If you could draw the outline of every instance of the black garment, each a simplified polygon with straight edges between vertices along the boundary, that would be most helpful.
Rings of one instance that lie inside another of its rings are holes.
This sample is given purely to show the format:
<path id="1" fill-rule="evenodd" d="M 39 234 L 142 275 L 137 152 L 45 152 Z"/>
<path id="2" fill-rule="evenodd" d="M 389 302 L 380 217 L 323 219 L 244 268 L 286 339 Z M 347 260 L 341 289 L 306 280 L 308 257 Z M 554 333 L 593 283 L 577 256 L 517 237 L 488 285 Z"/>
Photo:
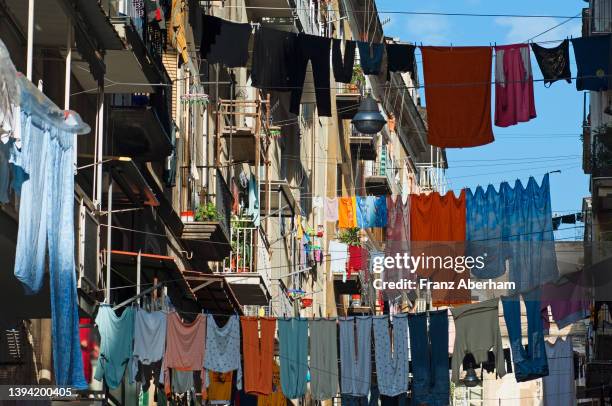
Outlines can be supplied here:
<path id="1" fill-rule="evenodd" d="M 355 56 L 356 43 L 353 41 L 346 41 L 345 46 L 344 57 L 342 56 L 341 49 L 341 39 L 332 39 L 332 64 L 335 81 L 341 83 L 351 83 L 352 79 Z"/>
<path id="2" fill-rule="evenodd" d="M 254 87 L 272 90 L 287 91 L 291 90 L 292 80 L 290 67 L 295 61 L 297 50 L 297 35 L 293 33 L 276 30 L 262 27 L 256 32 L 254 41 L 251 74 L 252 84 Z"/>
<path id="3" fill-rule="evenodd" d="M 612 35 L 608 34 L 577 38 L 571 40 L 573 45 L 577 68 L 576 87 L 578 91 L 586 90 L 599 91 L 605 91 L 611 88 L 610 84 L 612 81 L 611 73 L 612 75 Z"/>
<path id="4" fill-rule="evenodd" d="M 535 43 L 530 44 L 544 78 L 544 85 L 548 87 L 557 80 L 565 80 L 571 84 L 570 58 L 569 55 L 569 40 L 566 39 L 557 46 L 552 48 L 545 48 Z"/>
<path id="5" fill-rule="evenodd" d="M 221 19 L 213 16 L 202 14 L 202 32 L 200 48 L 200 53 L 203 58 L 206 58 L 210 50 L 221 30 Z"/>
<path id="6" fill-rule="evenodd" d="M 474 356 L 470 353 L 466 354 L 463 361 L 463 369 L 466 370 L 472 366 L 472 368 L 476 369 L 480 366 L 489 373 L 493 373 L 495 370 L 495 355 L 493 351 L 488 351 L 487 356 L 487 360 L 479 365 L 476 364 Z M 506 373 L 512 373 L 511 349 L 507 348 L 504 348 L 504 359 L 506 363 Z"/>
<path id="7" fill-rule="evenodd" d="M 414 79 L 415 58 L 414 58 L 415 46 L 407 44 L 386 44 L 388 72 L 409 72 Z"/>
<path id="8" fill-rule="evenodd" d="M 298 37 L 298 45 L 296 54 L 296 58 L 292 65 L 293 88 L 291 93 L 290 112 L 295 114 L 299 114 L 300 102 L 303 90 L 303 85 L 306 73 L 308 61 L 310 60 L 314 82 L 317 108 L 319 116 L 331 117 L 330 74 L 330 63 L 329 59 L 331 39 L 329 38 L 300 33 Z"/>
<path id="9" fill-rule="evenodd" d="M 380 74 L 382 61 L 385 49 L 384 44 L 380 43 L 372 43 L 361 41 L 357 43 L 359 50 L 361 67 L 364 74 L 369 75 L 376 75 Z"/>
<path id="10" fill-rule="evenodd" d="M 142 362 L 138 361 L 138 368 L 136 376 L 136 381 L 142 384 L 143 393 L 147 391 L 150 385 L 151 381 L 156 382 L 160 375 L 162 364 L 162 360 L 160 360 L 147 365 L 142 364 Z"/>
<path id="11" fill-rule="evenodd" d="M 561 217 L 553 217 L 552 220 L 553 229 L 554 231 L 558 230 L 559 227 L 561 223 Z"/>
<path id="12" fill-rule="evenodd" d="M 218 25 L 219 31 L 210 45 L 205 47 L 209 52 L 203 54 L 203 49 L 201 46 L 201 54 L 202 58 L 207 59 L 209 63 L 219 63 L 230 68 L 246 66 L 248 61 L 248 47 L 251 34 L 251 25 L 247 23 L 236 23 L 218 18 L 213 16 L 204 15 L 204 26 L 210 22 L 213 26 L 213 30 L 217 30 Z M 210 41 L 209 33 L 206 33 L 206 39 Z M 204 43 L 204 39 L 205 35 L 203 34 L 202 42 Z"/>

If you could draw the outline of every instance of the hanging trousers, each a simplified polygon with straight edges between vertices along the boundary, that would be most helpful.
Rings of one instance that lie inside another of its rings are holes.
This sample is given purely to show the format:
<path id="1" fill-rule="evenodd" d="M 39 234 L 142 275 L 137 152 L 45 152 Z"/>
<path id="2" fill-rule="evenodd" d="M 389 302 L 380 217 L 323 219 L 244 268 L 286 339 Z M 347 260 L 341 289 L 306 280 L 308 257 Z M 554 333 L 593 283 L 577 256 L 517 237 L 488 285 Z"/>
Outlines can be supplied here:
<path id="1" fill-rule="evenodd" d="M 330 399 L 336 395 L 338 391 L 338 365 L 337 342 L 337 328 L 335 319 L 314 319 L 309 322 L 310 328 L 310 351 L 311 391 L 312 395 L 315 400 L 325 400 Z"/>
<path id="2" fill-rule="evenodd" d="M 448 405 L 450 393 L 448 354 L 448 315 L 447 310 L 429 312 L 429 332 L 428 330 L 426 313 L 410 314 L 408 319 L 411 348 L 413 381 L 412 388 L 412 405 L 426 404 L 434 406 Z"/>
<path id="3" fill-rule="evenodd" d="M 304 395 L 306 390 L 306 381 L 308 369 L 307 357 L 308 347 L 308 323 L 307 319 L 293 318 L 277 319 L 278 327 L 280 362 L 281 384 L 282 391 L 288 399 L 295 399 Z"/>
<path id="4" fill-rule="evenodd" d="M 15 187 L 21 191 L 18 232 L 14 274 L 22 283 L 27 294 L 33 294 L 39 291 L 43 282 L 46 254 L 49 266 L 53 347 L 53 360 L 56 384 L 62 386 L 72 386 L 80 389 L 87 388 L 84 376 L 79 333 L 79 322 L 74 255 L 74 179 L 73 156 L 74 134 L 70 125 L 64 122 L 63 116 L 52 115 L 48 108 L 37 102 L 36 97 L 27 90 L 22 90 L 22 150 L 10 160 L 25 175 L 18 178 L 24 182 Z"/>
<path id="5" fill-rule="evenodd" d="M 350 83 L 352 80 L 355 55 L 356 43 L 353 41 L 346 41 L 345 44 L 344 56 L 342 56 L 341 46 L 342 40 L 338 39 L 332 39 L 332 65 L 335 81 L 341 83 Z"/>
<path id="6" fill-rule="evenodd" d="M 329 38 L 305 34 L 299 34 L 297 44 L 296 59 L 292 66 L 293 71 L 291 75 L 293 79 L 293 87 L 291 94 L 290 113 L 299 114 L 304 81 L 306 72 L 309 59 L 311 63 L 315 89 L 316 103 L 319 116 L 331 117 L 330 74 L 330 61 L 329 59 L 331 39 Z"/>
<path id="7" fill-rule="evenodd" d="M 272 393 L 272 371 L 274 351 L 274 344 L 276 324 L 276 319 L 272 318 L 261 318 L 251 317 L 242 317 L 241 319 L 244 368 L 244 391 L 247 393 L 253 393 L 263 395 L 268 395 Z M 258 323 L 261 327 L 261 340 L 259 334 Z"/>
<path id="8" fill-rule="evenodd" d="M 522 344 L 520 302 L 520 296 L 502 298 L 504 317 L 506 323 L 510 341 L 515 375 L 517 382 L 523 382 L 539 378 L 544 376 L 548 376 L 548 366 L 544 340 L 543 325 L 541 313 L 540 291 L 536 289 L 524 295 L 524 300 L 526 308 L 527 316 L 528 345 L 527 350 Z"/>
<path id="9" fill-rule="evenodd" d="M 339 319 L 340 339 L 341 383 L 341 393 L 354 396 L 367 396 L 370 390 L 371 372 L 371 340 L 372 318 L 369 316 L 358 316 Z M 355 328 L 357 331 L 357 340 L 355 340 Z"/>

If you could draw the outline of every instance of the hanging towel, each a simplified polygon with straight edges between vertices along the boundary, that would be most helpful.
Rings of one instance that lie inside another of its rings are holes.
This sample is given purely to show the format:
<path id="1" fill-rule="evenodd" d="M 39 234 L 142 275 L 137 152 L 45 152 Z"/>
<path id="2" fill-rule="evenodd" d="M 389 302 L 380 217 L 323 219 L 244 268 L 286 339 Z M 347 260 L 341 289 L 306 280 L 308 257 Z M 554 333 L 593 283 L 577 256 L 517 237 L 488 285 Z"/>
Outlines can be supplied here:
<path id="1" fill-rule="evenodd" d="M 274 89 L 284 92 L 288 92 L 293 84 L 291 64 L 296 60 L 297 46 L 297 34 L 269 28 L 261 27 L 256 32 L 254 41 L 251 74 L 252 85 L 257 88 L 269 89 L 270 90 Z"/>
<path id="2" fill-rule="evenodd" d="M 165 393 L 170 393 L 170 377 L 169 368 L 175 368 L 185 370 L 200 371 L 203 383 L 205 378 L 203 369 L 204 361 L 206 333 L 206 320 L 203 314 L 198 314 L 193 322 L 189 323 L 183 323 L 176 312 L 172 312 L 167 315 L 166 349 L 163 360 L 162 372 L 160 376 L 160 382 L 164 382 L 165 388 Z"/>
<path id="3" fill-rule="evenodd" d="M 451 190 L 443 196 L 436 192 L 426 195 L 410 195 L 411 247 L 415 253 L 423 253 L 427 257 L 455 257 L 463 256 L 465 252 L 466 220 L 466 192 L 462 190 L 458 198 Z M 427 267 L 421 266 L 415 271 L 420 278 L 430 278 L 435 282 L 454 282 L 454 289 L 435 289 L 432 293 L 433 305 L 438 306 L 463 304 L 471 302 L 471 294 L 469 289 L 458 287 L 460 282 L 466 283 L 470 277 L 465 268 L 462 272 L 456 265 L 454 269 L 438 268 L 434 263 Z"/>
<path id="4" fill-rule="evenodd" d="M 294 399 L 299 398 L 305 394 L 308 369 L 307 357 L 308 349 L 308 323 L 307 319 L 293 318 L 278 319 L 278 330 L 280 361 L 281 385 L 284 395 L 289 399 Z"/>
<path id="5" fill-rule="evenodd" d="M 237 23 L 218 18 L 210 15 L 203 15 L 203 28 L 210 24 L 213 28 L 209 31 L 205 31 L 202 38 L 202 42 L 204 46 L 200 48 L 200 55 L 210 63 L 219 63 L 229 68 L 243 67 L 247 66 L 248 56 L 248 47 L 251 34 L 251 25 L 248 23 Z M 211 39 L 210 31 L 215 32 L 214 39 Z"/>
<path id="6" fill-rule="evenodd" d="M 448 310 L 429 311 L 429 324 L 427 313 L 409 314 L 408 317 L 412 366 L 412 403 L 418 405 L 447 406 L 450 395 L 450 386 L 448 369 L 448 343 L 449 339 L 448 320 Z"/>
<path id="7" fill-rule="evenodd" d="M 216 372 L 225 372 L 237 370 L 236 381 L 236 386 L 238 390 L 242 389 L 242 370 L 240 346 L 240 322 L 238 316 L 230 316 L 226 324 L 222 327 L 218 326 L 213 316 L 210 313 L 207 317 L 206 340 L 206 353 L 204 361 L 204 369 Z M 207 380 L 207 387 L 209 382 Z"/>
<path id="8" fill-rule="evenodd" d="M 494 140 L 491 122 L 491 64 L 492 52 L 490 47 L 420 47 L 422 52 L 428 127 L 428 144 L 440 147 L 456 148 L 471 147 L 487 144 Z"/>
<path id="9" fill-rule="evenodd" d="M 497 376 L 501 378 L 506 374 L 501 334 L 499 326 L 499 299 L 495 298 L 487 301 L 451 308 L 455 329 L 455 336 L 452 360 L 452 380 L 455 384 L 460 382 L 460 369 L 465 355 L 469 353 L 473 355 L 477 365 L 488 360 L 488 352 L 492 347 L 495 357 Z"/>
<path id="10" fill-rule="evenodd" d="M 386 49 L 388 61 L 388 72 L 410 72 L 412 78 L 415 79 L 415 64 L 414 53 L 416 48 L 414 45 L 406 44 L 387 44 Z"/>
<path id="11" fill-rule="evenodd" d="M 375 359 L 376 363 L 378 387 L 381 395 L 394 396 L 407 392 L 408 388 L 408 373 L 409 361 L 408 354 L 409 350 L 408 337 L 408 313 L 403 313 L 394 315 L 391 321 L 393 340 L 393 347 L 391 347 L 389 316 L 387 315 L 373 317 L 373 328 L 375 348 Z"/>
<path id="12" fill-rule="evenodd" d="M 515 44 L 495 47 L 495 126 L 506 127 L 528 121 L 536 116 L 533 85 L 533 78 L 529 48 L 528 44 Z"/>
<path id="13" fill-rule="evenodd" d="M 578 91 L 588 90 L 595 91 L 605 91 L 611 88 L 610 84 L 612 81 L 611 77 L 612 73 L 612 34 L 575 38 L 571 39 L 577 66 L 577 70 L 576 87 Z"/>
<path id="14" fill-rule="evenodd" d="M 94 378 L 99 381 L 103 381 L 111 390 L 116 388 L 121 384 L 127 366 L 132 357 L 132 347 L 134 335 L 134 309 L 130 307 L 126 308 L 120 317 L 116 315 L 114 310 L 108 305 L 101 305 L 95 320 L 101 338 L 100 353 Z"/>
<path id="15" fill-rule="evenodd" d="M 271 318 L 241 317 L 242 336 L 243 338 L 242 346 L 244 362 L 244 392 L 264 395 L 268 395 L 272 393 L 272 371 L 274 352 L 274 344 L 276 325 L 276 319 Z"/>
<path id="16" fill-rule="evenodd" d="M 312 198 L 312 207 L 315 208 L 322 208 L 324 204 L 324 198 L 320 196 L 316 196 Z"/>
<path id="17" fill-rule="evenodd" d="M 340 337 L 341 382 L 341 393 L 360 397 L 368 395 L 370 390 L 371 372 L 371 342 L 372 320 L 371 316 L 357 316 L 339 319 Z M 357 340 L 355 340 L 355 329 L 357 332 Z"/>
<path id="18" fill-rule="evenodd" d="M 330 399 L 336 395 L 338 391 L 338 365 L 337 342 L 337 328 L 335 319 L 313 319 L 309 321 L 310 339 L 310 372 L 311 378 L 310 382 L 312 395 L 314 399 L 320 401 Z"/>
<path id="19" fill-rule="evenodd" d="M 20 194 L 19 217 L 14 269 L 15 277 L 20 280 L 27 295 L 37 293 L 40 289 L 48 266 L 51 307 L 53 354 L 62 354 L 52 358 L 56 385 L 84 389 L 88 387 L 84 377 L 79 334 L 79 317 L 75 267 L 74 184 L 74 170 L 73 163 L 75 134 L 87 134 L 90 129 L 75 112 L 61 110 L 40 92 L 30 81 L 21 75 L 19 79 L 21 111 L 21 149 L 17 149 L 14 141 L 9 161 L 13 166 L 13 188 Z"/>
<path id="20" fill-rule="evenodd" d="M 338 200 L 338 228 L 353 228 L 358 227 L 357 218 L 357 206 L 355 197 L 339 197 Z"/>
<path id="21" fill-rule="evenodd" d="M 570 58 L 569 55 L 569 40 L 565 38 L 558 46 L 550 48 L 543 47 L 535 43 L 531 43 L 531 47 L 544 78 L 544 86 L 548 87 L 558 80 L 565 80 L 571 84 Z"/>
<path id="22" fill-rule="evenodd" d="M 334 240 L 330 240 L 328 246 L 328 252 L 330 259 L 330 280 L 335 273 L 342 273 L 344 282 L 346 279 L 346 275 L 348 256 L 348 248 L 347 244 L 339 242 Z"/>
<path id="23" fill-rule="evenodd" d="M 352 41 L 344 41 L 344 56 L 342 55 L 341 46 L 343 41 L 339 39 L 332 39 L 332 65 L 335 81 L 339 83 L 351 83 L 352 80 L 355 55 L 356 42 Z"/>
<path id="24" fill-rule="evenodd" d="M 387 224 L 387 205 L 385 196 L 356 196 L 357 210 L 357 222 L 359 227 L 363 229 L 377 227 L 385 227 Z"/>
<path id="25" fill-rule="evenodd" d="M 550 374 L 542 379 L 543 385 L 543 390 L 544 406 L 574 406 L 576 403 L 576 392 L 574 379 L 579 377 L 574 377 L 574 354 L 571 339 L 571 335 L 567 337 L 558 337 L 553 344 L 547 340 L 545 344 L 547 357 L 549 365 Z"/>
<path id="26" fill-rule="evenodd" d="M 339 217 L 338 212 L 338 199 L 334 197 L 335 198 L 327 198 L 326 196 L 324 203 L 324 207 L 325 221 L 330 222 L 337 222 Z"/>
<path id="27" fill-rule="evenodd" d="M 358 41 L 357 43 L 359 50 L 361 67 L 364 74 L 369 75 L 378 75 L 381 71 L 381 67 L 384 51 L 384 44 L 380 43 L 372 44 L 370 42 Z"/>
<path id="28" fill-rule="evenodd" d="M 505 322 L 508 332 L 512 354 L 514 374 L 517 382 L 523 382 L 547 376 L 549 372 L 544 341 L 543 325 L 541 315 L 541 304 L 539 294 L 539 290 L 533 290 L 524 295 L 524 301 L 527 317 L 527 334 L 528 342 L 527 349 L 522 343 L 522 332 L 520 296 L 508 297 L 502 297 L 503 310 Z"/>
<path id="29" fill-rule="evenodd" d="M 352 245 L 348 247 L 349 258 L 347 268 L 349 278 L 352 273 L 359 273 L 360 271 L 364 271 L 368 269 L 367 262 L 368 264 L 368 253 L 367 249 L 360 246 L 352 246 Z"/>

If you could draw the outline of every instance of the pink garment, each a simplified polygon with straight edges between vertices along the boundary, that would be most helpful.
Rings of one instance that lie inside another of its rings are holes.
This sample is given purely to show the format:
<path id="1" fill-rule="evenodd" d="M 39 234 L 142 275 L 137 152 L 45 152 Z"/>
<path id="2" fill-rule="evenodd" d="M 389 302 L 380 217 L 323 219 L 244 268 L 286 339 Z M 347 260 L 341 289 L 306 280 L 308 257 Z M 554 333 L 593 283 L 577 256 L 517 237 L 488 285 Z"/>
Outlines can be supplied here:
<path id="1" fill-rule="evenodd" d="M 495 46 L 495 125 L 499 127 L 506 127 L 535 118 L 536 114 L 534 97 L 533 80 L 530 57 L 530 49 L 528 44 L 513 44 L 513 45 Z"/>
<path id="2" fill-rule="evenodd" d="M 404 204 L 402 196 L 387 196 L 387 219 L 385 254 L 386 256 L 395 258 L 398 254 L 403 257 L 405 253 L 410 255 L 410 201 L 409 197 Z M 409 269 L 401 268 L 391 267 L 385 269 L 385 281 L 399 281 L 403 279 L 416 279 L 416 273 L 411 273 Z"/>
<path id="3" fill-rule="evenodd" d="M 334 222 L 338 221 L 338 201 L 336 197 L 332 198 L 327 198 L 326 196 L 324 204 L 324 209 L 325 221 Z"/>
<path id="4" fill-rule="evenodd" d="M 549 332 L 550 324 L 548 309 L 549 305 L 554 320 L 558 328 L 562 329 L 571 324 L 590 316 L 589 281 L 585 273 L 581 272 L 576 272 L 565 276 L 562 280 L 556 283 L 548 283 L 542 287 L 541 300 L 541 312 L 544 330 Z"/>
<path id="5" fill-rule="evenodd" d="M 206 319 L 202 314 L 198 314 L 195 320 L 191 323 L 183 323 L 176 312 L 170 312 L 167 317 L 166 348 L 162 366 L 162 370 L 164 377 L 165 392 L 170 393 L 170 377 L 169 368 L 175 368 L 183 370 L 201 371 L 202 383 L 205 378 L 204 371 L 204 363 L 206 328 Z"/>

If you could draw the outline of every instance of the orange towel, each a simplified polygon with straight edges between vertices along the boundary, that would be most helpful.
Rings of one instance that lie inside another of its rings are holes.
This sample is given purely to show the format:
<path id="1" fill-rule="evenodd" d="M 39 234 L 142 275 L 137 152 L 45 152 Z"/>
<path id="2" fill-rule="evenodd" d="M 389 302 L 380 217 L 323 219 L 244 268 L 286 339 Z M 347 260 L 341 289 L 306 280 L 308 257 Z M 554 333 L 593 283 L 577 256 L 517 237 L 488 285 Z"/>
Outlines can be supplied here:
<path id="1" fill-rule="evenodd" d="M 287 402 L 281 388 L 280 377 L 280 371 L 279 366 L 275 361 L 272 366 L 273 376 L 273 392 L 268 395 L 258 395 L 258 399 L 257 406 L 286 406 Z"/>
<path id="2" fill-rule="evenodd" d="M 494 140 L 491 121 L 491 73 L 492 51 L 491 47 L 427 47 L 420 47 L 422 52 L 428 127 L 428 140 L 430 144 L 440 147 L 471 147 L 487 144 Z"/>
<path id="3" fill-rule="evenodd" d="M 339 197 L 338 200 L 338 228 L 353 228 L 358 227 L 357 222 L 357 214 L 356 197 Z"/>
<path id="4" fill-rule="evenodd" d="M 410 195 L 411 252 L 414 257 L 422 254 L 427 257 L 455 258 L 464 254 L 464 244 L 466 233 L 466 203 L 465 192 L 463 189 L 458 199 L 451 190 L 443 196 L 436 192 L 426 195 Z M 471 292 L 467 289 L 458 289 L 457 285 L 460 281 L 469 279 L 469 271 L 459 273 L 454 270 L 439 266 L 438 262 L 431 260 L 430 266 L 426 268 L 420 267 L 417 271 L 418 278 L 428 278 L 435 282 L 454 282 L 453 289 L 434 289 L 432 293 L 433 305 L 438 306 L 463 304 L 471 302 Z"/>
<path id="5" fill-rule="evenodd" d="M 266 395 L 272 394 L 274 343 L 276 324 L 276 319 L 272 318 L 241 317 L 244 370 L 244 391 L 248 393 Z M 261 340 L 259 335 L 258 321 L 261 328 Z"/>

